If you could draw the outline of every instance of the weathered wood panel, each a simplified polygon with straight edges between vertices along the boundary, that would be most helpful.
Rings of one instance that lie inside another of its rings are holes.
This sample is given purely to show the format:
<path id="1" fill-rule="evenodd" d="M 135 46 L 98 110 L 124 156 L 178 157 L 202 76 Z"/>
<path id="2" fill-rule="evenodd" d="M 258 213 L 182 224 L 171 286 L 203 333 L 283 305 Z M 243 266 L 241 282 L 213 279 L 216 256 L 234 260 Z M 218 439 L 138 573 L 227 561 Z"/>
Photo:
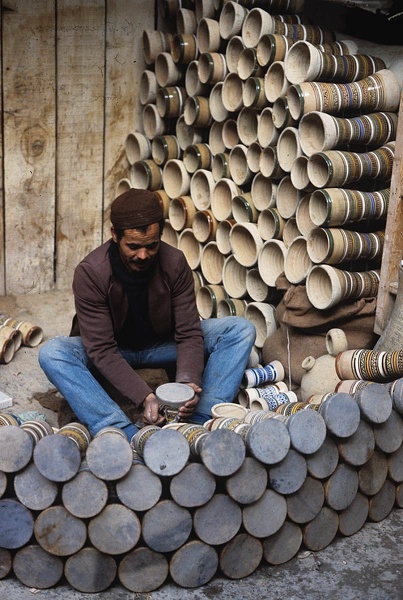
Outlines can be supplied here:
<path id="1" fill-rule="evenodd" d="M 81 259 L 101 242 L 102 234 L 104 124 L 105 64 L 105 0 L 62 0 L 57 3 L 57 32 L 58 36 L 57 55 L 57 218 L 56 245 L 56 288 L 63 289 L 70 287 L 74 268 Z"/>
<path id="2" fill-rule="evenodd" d="M 154 9 L 150 10 L 150 0 L 137 0 L 130 2 L 123 0 L 108 0 L 107 5 L 106 40 L 106 82 L 105 105 L 105 164 L 104 215 L 104 239 L 108 239 L 110 235 L 109 206 L 116 194 L 116 185 L 121 178 L 129 175 L 128 164 L 124 150 L 124 142 L 127 134 L 141 127 L 141 106 L 138 93 L 141 75 L 146 66 L 143 58 L 142 45 L 142 32 L 144 28 L 154 29 Z"/>
<path id="3" fill-rule="evenodd" d="M 23 294 L 33 290 L 38 292 L 53 288 L 54 213 L 55 195 L 55 19 L 54 2 L 50 0 L 38 0 L 34 3 L 26 0 L 8 2 L 2 13 L 3 75 L 4 156 L 5 245 L 6 293 Z"/>
<path id="4" fill-rule="evenodd" d="M 3 171 L 3 122 L 1 118 L 0 123 L 0 295 L 5 295 L 5 268 L 4 245 L 4 221 L 3 217 L 4 203 Z M 0 39 L 2 35 L 2 17 L 3 9 L 0 3 Z M 0 72 L 2 72 L 2 55 L 0 49 Z M 0 94 L 0 114 L 2 114 L 2 98 Z"/>

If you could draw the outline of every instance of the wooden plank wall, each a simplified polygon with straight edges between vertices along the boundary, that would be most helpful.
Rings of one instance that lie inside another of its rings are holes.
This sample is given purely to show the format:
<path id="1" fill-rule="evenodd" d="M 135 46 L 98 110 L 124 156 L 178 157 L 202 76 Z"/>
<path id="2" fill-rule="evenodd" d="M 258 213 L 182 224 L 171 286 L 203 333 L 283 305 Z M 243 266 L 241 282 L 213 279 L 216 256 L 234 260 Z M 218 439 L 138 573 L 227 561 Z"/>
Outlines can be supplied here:
<path id="1" fill-rule="evenodd" d="M 124 152 L 124 139 L 130 131 L 141 130 L 141 108 L 138 98 L 139 81 L 145 65 L 142 57 L 141 34 L 143 29 L 154 29 L 154 3 L 149 0 L 16 0 L 3 0 L 1 11 L 1 41 L 2 53 L 0 66 L 3 104 L 0 108 L 5 131 L 0 131 L 0 174 L 5 174 L 0 189 L 0 295 L 29 293 L 70 288 L 74 267 L 85 254 L 109 237 L 109 206 L 114 197 L 116 183 L 126 173 L 127 164 Z"/>

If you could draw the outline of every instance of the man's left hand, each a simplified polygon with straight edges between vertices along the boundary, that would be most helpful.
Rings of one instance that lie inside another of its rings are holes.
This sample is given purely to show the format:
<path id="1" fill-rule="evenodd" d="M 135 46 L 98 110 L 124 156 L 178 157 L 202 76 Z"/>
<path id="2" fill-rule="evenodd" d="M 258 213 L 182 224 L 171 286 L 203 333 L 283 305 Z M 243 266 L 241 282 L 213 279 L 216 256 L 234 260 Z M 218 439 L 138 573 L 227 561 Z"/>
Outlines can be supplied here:
<path id="1" fill-rule="evenodd" d="M 202 388 L 196 384 L 189 382 L 185 383 L 192 388 L 195 393 L 194 397 L 183 406 L 179 409 L 178 416 L 184 421 L 188 420 L 193 413 L 198 403 L 199 399 L 198 394 L 202 393 Z"/>

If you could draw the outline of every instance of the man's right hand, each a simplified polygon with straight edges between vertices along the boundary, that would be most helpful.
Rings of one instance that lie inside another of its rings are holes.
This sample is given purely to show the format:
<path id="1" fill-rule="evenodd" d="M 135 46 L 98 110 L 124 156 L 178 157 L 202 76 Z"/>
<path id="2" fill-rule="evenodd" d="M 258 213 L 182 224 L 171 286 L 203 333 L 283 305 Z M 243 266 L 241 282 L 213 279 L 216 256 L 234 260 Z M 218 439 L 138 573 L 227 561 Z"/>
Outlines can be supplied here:
<path id="1" fill-rule="evenodd" d="M 159 413 L 159 404 L 157 399 L 154 393 L 150 393 L 144 400 L 143 405 L 142 419 L 145 425 L 155 425 L 159 426 L 163 424 L 165 420 L 165 417 Z"/>

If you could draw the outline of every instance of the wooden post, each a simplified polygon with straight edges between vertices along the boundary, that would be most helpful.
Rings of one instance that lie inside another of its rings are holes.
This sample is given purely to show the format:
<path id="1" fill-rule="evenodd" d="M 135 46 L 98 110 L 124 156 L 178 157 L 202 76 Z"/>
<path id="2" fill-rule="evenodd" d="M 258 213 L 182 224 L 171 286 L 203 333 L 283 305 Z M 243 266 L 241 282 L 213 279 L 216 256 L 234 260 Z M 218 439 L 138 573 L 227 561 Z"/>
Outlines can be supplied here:
<path id="1" fill-rule="evenodd" d="M 111 554 L 122 554 L 133 549 L 140 537 L 141 531 L 141 526 L 140 521 L 136 514 L 130 509 L 125 506 L 118 504 L 109 504 L 102 510 L 100 514 L 92 518 L 88 525 L 88 536 L 93 546 L 102 553 Z"/>
<path id="2" fill-rule="evenodd" d="M 268 477 L 267 471 L 264 465 L 254 458 L 247 456 L 239 470 L 231 476 L 227 478 L 225 484 L 227 493 L 232 499 L 241 504 L 247 505 L 257 501 L 263 494 L 267 487 Z"/>
<path id="3" fill-rule="evenodd" d="M 98 551 L 96 548 L 86 547 L 67 559 L 64 569 L 65 576 L 69 584 L 74 588 L 83 593 L 97 593 L 107 589 L 114 581 L 117 571 L 117 566 L 114 558 Z"/>
<path id="4" fill-rule="evenodd" d="M 220 553 L 220 568 L 226 577 L 233 579 L 240 579 L 249 576 L 258 568 L 263 556 L 263 546 L 260 540 L 246 533 L 240 533 L 224 546 Z"/>
<path id="5" fill-rule="evenodd" d="M 63 574 L 63 562 L 60 558 L 49 553 L 38 545 L 32 544 L 18 550 L 15 555 L 13 561 L 13 571 L 18 580 L 26 586 L 31 588 L 40 589 L 47 589 L 57 585 Z"/>
<path id="6" fill-rule="evenodd" d="M 282 527 L 287 515 L 287 504 L 284 496 L 271 489 L 267 489 L 258 501 L 243 508 L 242 518 L 244 527 L 249 534 L 258 538 L 264 538 L 274 534 Z"/>
<path id="7" fill-rule="evenodd" d="M 191 532 L 192 526 L 192 518 L 190 512 L 186 509 L 178 505 L 173 501 L 168 499 L 161 501 L 145 513 L 142 520 L 142 535 L 145 542 L 151 549 L 157 552 L 168 552 L 175 551 L 186 542 Z"/>
<path id="8" fill-rule="evenodd" d="M 185 544 L 175 552 L 171 559 L 169 568 L 172 579 L 180 586 L 186 588 L 195 588 L 204 585 L 210 581 L 216 572 L 218 567 L 219 562 L 217 552 L 212 546 L 199 540 L 191 540 Z"/>
<path id="9" fill-rule="evenodd" d="M 286 497 L 287 509 L 287 515 L 290 520 L 298 524 L 304 524 L 314 519 L 319 513 L 323 506 L 325 497 L 324 488 L 322 482 L 308 475 L 300 489 Z"/>
<path id="10" fill-rule="evenodd" d="M 193 517 L 193 523 L 194 529 L 198 537 L 207 544 L 218 545 L 226 543 L 238 533 L 242 523 L 242 511 L 238 504 L 225 494 L 217 494 L 214 495 L 210 501 L 205 505 L 196 510 Z"/>
<path id="11" fill-rule="evenodd" d="M 144 464 L 132 464 L 130 470 L 123 478 L 116 482 L 116 492 L 118 497 L 123 504 L 134 511 L 145 511 L 150 509 L 159 501 L 162 491 L 162 484 L 160 478 L 154 473 Z"/>
<path id="12" fill-rule="evenodd" d="M 173 477 L 170 483 L 170 493 L 174 501 L 181 506 L 188 508 L 192 508 L 204 505 L 211 499 L 215 492 L 216 488 L 216 481 L 214 477 L 202 463 L 189 463 L 184 467 L 182 471 Z"/>
<path id="13" fill-rule="evenodd" d="M 167 577 L 169 572 L 169 564 L 167 558 L 161 553 L 156 552 L 146 547 L 138 547 L 124 556 L 119 565 L 118 570 L 118 577 L 120 582 L 128 589 L 136 593 L 148 593 L 155 590 L 163 584 Z"/>
<path id="14" fill-rule="evenodd" d="M 0 548 L 9 549 L 15 549 L 24 546 L 31 538 L 34 528 L 34 519 L 30 510 L 25 507 L 18 501 L 10 498 L 0 500 Z"/>
<path id="15" fill-rule="evenodd" d="M 42 511 L 37 517 L 34 524 L 34 528 L 35 538 L 44 550 L 57 556 L 67 556 L 77 553 L 83 546 L 87 537 L 87 528 L 84 522 L 76 517 L 70 514 L 64 506 L 53 506 Z"/>
<path id="16" fill-rule="evenodd" d="M 51 506 L 55 500 L 59 491 L 56 483 L 48 479 L 42 475 L 33 462 L 31 462 L 21 471 L 14 476 L 14 489 L 17 497 L 23 505 L 32 510 L 43 510 Z"/>

